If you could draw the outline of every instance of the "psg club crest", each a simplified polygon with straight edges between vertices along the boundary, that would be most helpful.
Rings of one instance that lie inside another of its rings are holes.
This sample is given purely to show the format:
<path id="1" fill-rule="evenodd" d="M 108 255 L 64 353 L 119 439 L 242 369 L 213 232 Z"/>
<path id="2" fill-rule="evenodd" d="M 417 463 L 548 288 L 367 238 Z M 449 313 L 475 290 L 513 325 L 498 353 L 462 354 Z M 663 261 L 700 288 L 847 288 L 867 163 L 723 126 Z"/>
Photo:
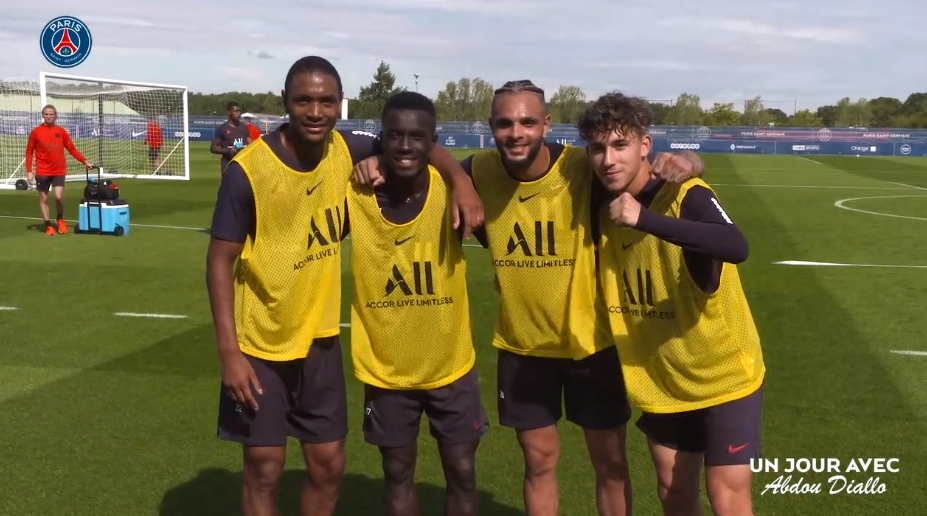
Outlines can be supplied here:
<path id="1" fill-rule="evenodd" d="M 50 21 L 44 26 L 40 39 L 40 47 L 44 56 L 48 62 L 60 68 L 74 68 L 86 60 L 90 53 L 92 44 L 92 38 L 89 28 L 80 20 L 71 16 L 60 16 Z"/>

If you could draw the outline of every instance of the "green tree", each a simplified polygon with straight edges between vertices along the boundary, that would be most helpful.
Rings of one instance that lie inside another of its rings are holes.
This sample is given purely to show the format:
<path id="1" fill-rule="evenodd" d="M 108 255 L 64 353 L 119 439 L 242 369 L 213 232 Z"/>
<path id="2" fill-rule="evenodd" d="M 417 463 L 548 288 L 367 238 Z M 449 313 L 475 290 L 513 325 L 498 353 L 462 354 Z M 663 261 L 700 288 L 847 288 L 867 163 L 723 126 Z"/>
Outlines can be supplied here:
<path id="1" fill-rule="evenodd" d="M 396 75 L 392 73 L 388 64 L 382 61 L 373 75 L 373 81 L 360 89 L 358 97 L 353 103 L 349 102 L 349 118 L 357 118 L 372 119 L 377 120 L 381 118 L 383 109 L 389 97 L 398 92 L 405 91 L 406 88 L 396 88 Z M 352 113 L 352 103 L 354 108 Z"/>
<path id="2" fill-rule="evenodd" d="M 711 126 L 735 126 L 741 123 L 741 114 L 735 111 L 732 103 L 714 103 L 713 107 L 704 114 L 703 124 Z"/>
<path id="3" fill-rule="evenodd" d="M 661 102 L 650 102 L 649 104 L 652 112 L 653 120 L 653 125 L 662 125 L 670 123 L 669 118 L 671 113 L 672 107 L 668 104 Z"/>
<path id="4" fill-rule="evenodd" d="M 585 109 L 587 102 L 586 95 L 579 86 L 565 85 L 561 85 L 553 96 L 549 99 L 549 107 L 552 120 L 553 123 L 560 123 L 575 124 L 579 119 Z"/>
<path id="5" fill-rule="evenodd" d="M 667 121 L 674 125 L 684 126 L 689 125 L 699 125 L 702 123 L 703 113 L 700 97 L 696 95 L 687 93 L 683 93 L 677 99 L 672 109 L 671 115 Z"/>
<path id="6" fill-rule="evenodd" d="M 785 112 L 780 109 L 776 108 L 766 108 L 765 111 L 768 120 L 776 126 L 784 126 L 788 125 L 789 121 L 789 116 Z"/>
<path id="7" fill-rule="evenodd" d="M 439 92 L 435 99 L 435 104 L 439 120 L 450 121 L 478 121 L 483 122 L 487 121 L 491 113 L 491 108 L 494 89 L 492 84 L 480 78 L 462 78 L 455 82 L 448 82 L 443 90 Z"/>
<path id="8" fill-rule="evenodd" d="M 804 109 L 796 112 L 789 120 L 788 126 L 797 127 L 820 127 L 824 125 L 822 118 L 818 114 L 807 109 Z"/>
<path id="9" fill-rule="evenodd" d="M 761 96 L 757 96 L 744 102 L 744 112 L 741 118 L 742 124 L 749 126 L 766 126 L 772 119 L 764 106 Z"/>
<path id="10" fill-rule="evenodd" d="M 869 106 L 871 113 L 871 125 L 875 127 L 894 127 L 898 125 L 900 117 L 902 113 L 902 103 L 899 99 L 888 97 L 880 97 L 869 101 Z"/>
<path id="11" fill-rule="evenodd" d="M 835 127 L 838 115 L 838 108 L 834 105 L 824 105 L 826 106 L 821 106 L 816 110 L 816 114 L 822 121 L 822 125 L 826 127 Z"/>

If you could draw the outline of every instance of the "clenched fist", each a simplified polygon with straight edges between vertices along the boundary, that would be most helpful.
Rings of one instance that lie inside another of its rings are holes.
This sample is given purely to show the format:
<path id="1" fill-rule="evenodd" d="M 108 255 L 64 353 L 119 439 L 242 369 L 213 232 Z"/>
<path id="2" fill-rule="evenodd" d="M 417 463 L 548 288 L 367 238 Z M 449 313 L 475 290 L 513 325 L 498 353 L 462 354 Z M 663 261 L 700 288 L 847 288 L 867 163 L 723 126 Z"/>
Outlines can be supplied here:
<path id="1" fill-rule="evenodd" d="M 624 192 L 610 203 L 609 208 L 611 221 L 620 226 L 633 227 L 637 225 L 642 208 L 640 203 L 628 192 Z"/>

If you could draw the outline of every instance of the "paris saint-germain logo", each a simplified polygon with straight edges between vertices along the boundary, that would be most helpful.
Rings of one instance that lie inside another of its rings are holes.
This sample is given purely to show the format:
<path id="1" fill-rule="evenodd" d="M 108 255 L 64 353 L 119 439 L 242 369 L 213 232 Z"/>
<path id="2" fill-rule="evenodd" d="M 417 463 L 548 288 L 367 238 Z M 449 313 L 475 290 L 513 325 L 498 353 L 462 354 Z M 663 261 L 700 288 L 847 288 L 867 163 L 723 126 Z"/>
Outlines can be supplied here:
<path id="1" fill-rule="evenodd" d="M 90 53 L 92 45 L 92 38 L 89 28 L 80 20 L 71 16 L 61 16 L 52 20 L 45 25 L 41 34 L 40 45 L 43 54 L 47 61 L 60 68 L 74 68 L 86 60 Z"/>

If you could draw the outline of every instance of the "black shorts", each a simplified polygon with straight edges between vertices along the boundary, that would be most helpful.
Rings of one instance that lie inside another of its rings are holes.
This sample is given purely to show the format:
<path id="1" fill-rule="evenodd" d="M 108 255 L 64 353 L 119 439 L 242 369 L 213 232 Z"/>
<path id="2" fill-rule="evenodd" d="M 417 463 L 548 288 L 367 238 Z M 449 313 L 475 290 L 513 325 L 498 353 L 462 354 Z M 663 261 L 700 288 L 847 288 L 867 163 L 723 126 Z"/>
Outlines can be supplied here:
<path id="1" fill-rule="evenodd" d="M 673 414 L 662 414 L 644 413 L 636 424 L 649 439 L 659 444 L 675 450 L 694 453 L 704 453 L 706 466 L 740 465 L 749 464 L 752 458 L 761 458 L 761 435 L 763 387 L 743 398 L 704 409 Z"/>
<path id="2" fill-rule="evenodd" d="M 327 443 L 346 439 L 348 427 L 346 389 L 339 336 L 315 339 L 308 358 L 284 362 L 274 362 L 245 355 L 251 364 L 263 389 L 263 396 L 251 391 L 259 405 L 258 411 L 236 404 L 222 388 L 220 399 L 217 435 L 224 440 L 239 442 L 247 446 L 285 446 L 288 436 L 309 443 Z"/>
<path id="3" fill-rule="evenodd" d="M 160 157 L 161 152 L 161 148 L 159 147 L 151 147 L 150 146 L 148 156 L 149 154 L 149 159 L 154 160 Z"/>
<path id="4" fill-rule="evenodd" d="M 432 436 L 442 444 L 458 444 L 479 440 L 488 430 L 489 423 L 481 401 L 478 374 L 475 366 L 471 371 L 451 384 L 431 390 L 389 390 L 365 384 L 364 417 L 364 432 L 366 442 L 380 447 L 391 448 L 409 446 L 418 440 L 422 412 L 428 416 Z"/>
<path id="5" fill-rule="evenodd" d="M 562 417 L 562 406 L 566 411 L 566 419 L 587 430 L 608 430 L 624 426 L 631 418 L 631 409 L 628 398 L 621 365 L 616 348 L 612 346 L 581 360 L 525 356 L 502 350 L 498 350 L 497 376 L 499 397 L 498 404 L 501 425 L 519 430 L 530 430 L 555 425 Z"/>
<path id="6" fill-rule="evenodd" d="M 65 175 L 46 176 L 38 175 L 35 176 L 36 188 L 39 192 L 48 193 L 52 187 L 58 188 L 59 187 L 63 188 L 65 185 Z"/>

